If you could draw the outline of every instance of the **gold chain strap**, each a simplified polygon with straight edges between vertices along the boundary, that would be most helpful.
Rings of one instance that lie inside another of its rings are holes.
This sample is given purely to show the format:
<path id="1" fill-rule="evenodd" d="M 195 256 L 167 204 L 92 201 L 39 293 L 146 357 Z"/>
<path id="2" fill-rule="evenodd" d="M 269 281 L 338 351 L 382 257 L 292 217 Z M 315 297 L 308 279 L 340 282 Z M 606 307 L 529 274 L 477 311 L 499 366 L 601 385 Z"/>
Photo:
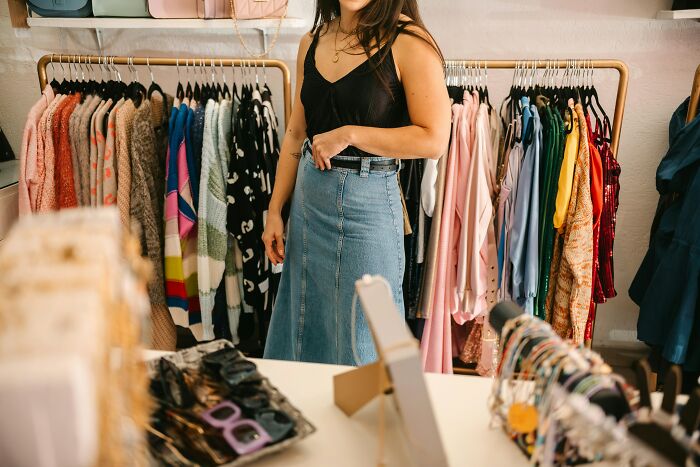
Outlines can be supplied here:
<path id="1" fill-rule="evenodd" d="M 235 9 L 235 4 L 234 0 L 229 0 L 232 18 L 234 22 L 234 27 L 240 42 L 249 56 L 252 58 L 262 58 L 268 56 L 275 46 L 280 34 L 281 26 L 288 10 L 288 2 L 285 7 L 285 11 L 279 19 L 274 36 L 269 47 L 261 53 L 254 53 L 247 45 L 240 32 Z"/>

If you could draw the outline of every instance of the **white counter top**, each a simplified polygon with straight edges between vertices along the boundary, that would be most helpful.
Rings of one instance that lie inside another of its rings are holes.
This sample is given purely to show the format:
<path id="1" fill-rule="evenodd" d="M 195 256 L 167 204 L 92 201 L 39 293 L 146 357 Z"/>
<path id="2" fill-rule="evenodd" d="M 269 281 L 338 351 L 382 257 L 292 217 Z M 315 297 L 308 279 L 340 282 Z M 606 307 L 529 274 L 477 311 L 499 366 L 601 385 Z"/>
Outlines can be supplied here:
<path id="1" fill-rule="evenodd" d="M 267 360 L 254 360 L 263 374 L 316 426 L 317 432 L 290 449 L 262 460 L 255 466 L 330 466 L 335 467 L 372 466 L 377 464 L 377 411 L 379 404 L 375 401 L 349 419 L 333 403 L 333 375 L 352 369 L 340 366 Z M 426 379 L 449 462 L 453 466 L 509 466 L 528 465 L 526 458 L 501 430 L 489 428 L 490 415 L 487 406 L 492 380 L 473 376 L 427 374 Z M 387 452 L 385 457 L 388 466 L 401 466 L 408 465 L 397 423 L 396 412 L 391 399 L 387 397 Z M 151 358 L 159 354 L 148 352 Z"/>

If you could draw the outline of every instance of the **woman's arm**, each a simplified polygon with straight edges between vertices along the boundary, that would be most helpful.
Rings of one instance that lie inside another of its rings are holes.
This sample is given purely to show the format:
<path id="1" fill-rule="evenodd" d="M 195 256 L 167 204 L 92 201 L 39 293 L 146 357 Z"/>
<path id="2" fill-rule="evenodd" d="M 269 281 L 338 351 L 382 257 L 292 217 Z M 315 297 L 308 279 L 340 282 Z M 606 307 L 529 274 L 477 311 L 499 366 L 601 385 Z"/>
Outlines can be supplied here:
<path id="1" fill-rule="evenodd" d="M 277 168 L 274 187 L 269 206 L 263 238 L 267 255 L 274 264 L 282 263 L 284 256 L 284 246 L 283 239 L 284 225 L 281 215 L 282 208 L 289 198 L 295 186 L 297 170 L 301 154 L 301 147 L 306 137 L 306 124 L 303 105 L 300 96 L 300 91 L 303 83 L 304 71 L 304 60 L 312 39 L 309 34 L 305 34 L 302 38 L 298 49 L 295 96 L 290 119 L 286 124 L 287 128 L 280 151 L 280 157 Z"/>
<path id="2" fill-rule="evenodd" d="M 356 126 L 345 126 L 314 137 L 312 150 L 317 164 L 330 168 L 330 159 L 349 146 L 353 146 L 365 152 L 379 156 L 408 159 L 417 158 L 426 158 L 437 159 L 445 152 L 449 142 L 451 113 L 441 60 L 433 48 L 422 39 L 406 34 L 400 34 L 392 48 L 399 74 L 406 96 L 411 125 L 397 128 L 380 128 Z M 421 29 L 413 28 L 416 33 L 425 34 Z M 429 36 L 424 36 L 430 41 Z"/>

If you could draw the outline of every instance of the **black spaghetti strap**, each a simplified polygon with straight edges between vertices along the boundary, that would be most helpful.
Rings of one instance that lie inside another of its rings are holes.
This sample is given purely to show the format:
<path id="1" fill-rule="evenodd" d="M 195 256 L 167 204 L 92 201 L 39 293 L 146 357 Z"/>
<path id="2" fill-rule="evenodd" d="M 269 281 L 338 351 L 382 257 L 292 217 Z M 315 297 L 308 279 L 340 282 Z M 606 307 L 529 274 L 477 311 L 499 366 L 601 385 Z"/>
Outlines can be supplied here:
<path id="1" fill-rule="evenodd" d="M 318 38 L 319 40 L 320 26 L 313 34 L 312 42 L 307 50 L 304 63 L 305 65 L 305 70 L 307 67 L 307 65 L 311 65 L 315 66 L 315 51 L 317 46 Z"/>

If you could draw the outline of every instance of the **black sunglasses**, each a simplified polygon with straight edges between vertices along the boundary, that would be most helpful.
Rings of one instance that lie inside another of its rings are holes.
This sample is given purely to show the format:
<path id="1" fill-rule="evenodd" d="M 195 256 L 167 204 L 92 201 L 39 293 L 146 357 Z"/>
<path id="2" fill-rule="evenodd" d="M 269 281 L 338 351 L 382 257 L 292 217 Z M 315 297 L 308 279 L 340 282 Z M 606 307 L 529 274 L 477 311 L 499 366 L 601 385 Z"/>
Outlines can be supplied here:
<path id="1" fill-rule="evenodd" d="M 187 408 L 192 406 L 195 401 L 195 397 L 186 383 L 182 370 L 178 368 L 176 364 L 164 358 L 161 358 L 158 365 L 159 376 L 162 394 L 168 403 L 180 408 Z"/>

